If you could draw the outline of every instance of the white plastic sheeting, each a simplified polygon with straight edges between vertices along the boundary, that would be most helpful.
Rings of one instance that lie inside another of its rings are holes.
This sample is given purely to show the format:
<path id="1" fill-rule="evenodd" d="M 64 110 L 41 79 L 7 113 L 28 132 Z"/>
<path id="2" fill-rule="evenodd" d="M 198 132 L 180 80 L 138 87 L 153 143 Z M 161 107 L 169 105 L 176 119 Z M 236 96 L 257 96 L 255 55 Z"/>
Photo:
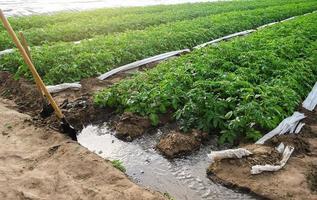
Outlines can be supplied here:
<path id="1" fill-rule="evenodd" d="M 316 82 L 312 90 L 302 104 L 302 106 L 306 109 L 311 111 L 316 107 L 317 103 L 317 82 Z"/>
<path id="2" fill-rule="evenodd" d="M 305 118 L 305 116 L 303 113 L 295 112 L 294 113 L 292 116 L 288 117 L 281 122 L 277 127 L 270 132 L 265 135 L 256 142 L 256 144 L 263 144 L 268 140 L 276 135 L 282 135 L 288 132 L 290 133 L 294 133 L 297 129 L 298 132 L 301 130 L 298 130 L 297 127 L 300 123 L 300 119 L 301 120 Z M 302 127 L 303 127 L 303 125 L 299 125 Z"/>
<path id="3" fill-rule="evenodd" d="M 282 160 L 280 161 L 279 165 L 267 165 L 269 164 L 263 165 L 258 165 L 252 166 L 251 170 L 251 174 L 259 174 L 265 171 L 277 171 L 283 168 L 289 159 L 292 154 L 294 150 L 294 147 L 290 146 L 286 146 L 283 152 Z"/>
<path id="4" fill-rule="evenodd" d="M 214 162 L 216 160 L 220 160 L 226 158 L 243 158 L 241 157 L 247 156 L 252 154 L 253 153 L 248 150 L 243 148 L 238 148 L 236 149 L 231 149 L 219 151 L 211 151 L 211 153 L 206 155 L 212 160 L 210 161 Z"/>
<path id="5" fill-rule="evenodd" d="M 306 124 L 301 122 L 300 122 L 294 132 L 289 132 L 292 133 L 298 134 L 304 126 Z"/>
<path id="6" fill-rule="evenodd" d="M 99 76 L 98 78 L 99 80 L 103 80 L 117 73 L 133 69 L 141 66 L 144 65 L 154 62 L 165 60 L 169 58 L 183 53 L 187 53 L 191 51 L 188 49 L 184 49 L 182 50 L 174 51 L 165 53 L 151 57 L 141 60 L 125 65 L 114 69 L 106 73 Z"/>
<path id="7" fill-rule="evenodd" d="M 283 22 L 291 20 L 295 18 L 295 17 L 296 16 L 292 17 L 279 21 L 282 22 Z"/>
<path id="8" fill-rule="evenodd" d="M 14 49 L 5 49 L 7 50 L 0 51 L 0 56 L 7 54 L 13 53 L 14 51 Z"/>
<path id="9" fill-rule="evenodd" d="M 92 41 L 94 39 L 90 38 L 91 39 L 85 39 L 77 41 L 72 42 L 75 44 L 79 44 L 83 41 L 85 40 Z"/>
<path id="10" fill-rule="evenodd" d="M 266 24 L 259 27 L 256 29 L 261 29 L 266 27 L 271 26 L 277 23 L 280 23 L 278 22 L 271 22 L 273 23 Z"/>
<path id="11" fill-rule="evenodd" d="M 257 30 L 245 30 L 247 31 L 243 31 L 228 35 L 214 40 L 198 45 L 193 48 L 195 49 L 199 49 L 204 47 L 208 45 L 214 44 L 224 40 L 226 40 L 239 36 L 243 36 L 251 33 Z"/>
<path id="12" fill-rule="evenodd" d="M 222 37 L 205 43 L 195 46 L 194 49 L 199 49 L 204 47 L 208 45 L 215 44 L 221 41 L 230 39 L 238 36 L 242 36 L 247 35 L 259 29 L 265 28 L 266 27 L 271 26 L 275 24 L 291 20 L 297 17 L 306 15 L 311 14 L 317 11 L 315 11 L 301 15 L 295 16 L 288 18 L 285 19 L 280 21 L 273 22 L 266 24 L 263 25 L 256 28 L 256 30 L 252 29 L 244 31 L 239 32 Z"/>
<path id="13" fill-rule="evenodd" d="M 285 148 L 285 147 L 284 143 L 280 143 L 278 147 L 276 147 L 276 149 L 280 154 L 283 153 L 283 152 Z"/>
<path id="14" fill-rule="evenodd" d="M 51 93 L 57 93 L 63 91 L 67 89 L 75 90 L 79 90 L 81 87 L 81 83 L 80 85 L 77 81 L 76 83 L 65 83 L 57 85 L 51 86 L 46 86 L 47 90 Z"/>

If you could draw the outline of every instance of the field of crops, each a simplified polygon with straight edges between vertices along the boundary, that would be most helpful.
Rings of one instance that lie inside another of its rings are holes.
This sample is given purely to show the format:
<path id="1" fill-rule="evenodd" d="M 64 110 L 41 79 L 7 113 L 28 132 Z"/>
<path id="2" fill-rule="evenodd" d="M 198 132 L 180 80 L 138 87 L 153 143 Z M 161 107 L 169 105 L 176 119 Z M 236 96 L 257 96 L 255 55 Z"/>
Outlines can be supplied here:
<path id="1" fill-rule="evenodd" d="M 209 3 L 186 4 L 167 6 L 154 6 L 145 8 L 117 9 L 101 9 L 93 12 L 89 11 L 78 13 L 73 13 L 59 14 L 51 16 L 34 16 L 19 18 L 14 18 L 10 21 L 16 30 L 23 30 L 25 35 L 28 39 L 29 44 L 32 46 L 61 41 L 75 41 L 93 37 L 97 35 L 101 35 L 129 30 L 139 30 L 151 26 L 170 22 L 195 18 L 219 13 L 242 10 L 247 10 L 272 6 L 280 5 L 281 1 L 267 0 L 269 1 L 245 1 L 231 2 Z M 4 29 L 0 29 L 0 51 L 14 47 L 14 46 Z M 297 0 L 292 3 L 303 2 L 303 0 Z"/>
<path id="2" fill-rule="evenodd" d="M 232 142 L 236 139 L 245 137 L 251 140 L 256 140 L 261 136 L 261 132 L 273 129 L 286 117 L 293 112 L 308 93 L 317 79 L 317 14 L 311 14 L 264 29 L 249 36 L 196 51 L 180 58 L 158 65 L 155 69 L 139 74 L 130 80 L 126 80 L 96 95 L 95 102 L 101 106 L 113 106 L 151 118 L 153 124 L 157 124 L 159 115 L 172 110 L 175 118 L 182 126 L 184 130 L 195 128 L 207 131 L 212 134 L 221 133 L 220 142 Z"/>
<path id="3" fill-rule="evenodd" d="M 32 56 L 35 64 L 38 68 L 39 73 L 42 75 L 46 83 L 52 84 L 77 81 L 83 78 L 98 75 L 118 66 L 151 56 L 169 51 L 190 48 L 194 46 L 225 35 L 248 29 L 252 29 L 264 24 L 313 11 L 317 9 L 317 5 L 315 1 L 306 1 L 303 3 L 292 3 L 282 3 L 282 5 L 255 9 L 250 10 L 236 11 L 210 15 L 187 20 L 178 21 L 147 28 L 143 30 L 132 30 L 121 33 L 94 37 L 93 40 L 85 40 L 78 44 L 61 42 L 53 45 L 44 45 L 40 47 L 36 47 L 32 49 Z M 14 73 L 18 76 L 23 75 L 30 78 L 29 73 L 18 53 L 13 53 L 0 57 L 0 70 L 5 70 Z"/>

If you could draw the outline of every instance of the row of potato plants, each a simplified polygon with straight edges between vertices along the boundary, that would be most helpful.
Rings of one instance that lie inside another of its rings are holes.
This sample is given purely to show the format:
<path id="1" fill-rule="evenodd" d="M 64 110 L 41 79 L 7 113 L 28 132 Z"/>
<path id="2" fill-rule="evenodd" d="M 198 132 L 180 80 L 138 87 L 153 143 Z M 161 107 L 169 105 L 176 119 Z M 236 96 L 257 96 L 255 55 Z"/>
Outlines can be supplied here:
<path id="1" fill-rule="evenodd" d="M 24 16 L 13 16 L 8 18 L 9 22 L 12 23 L 13 28 L 21 30 L 26 30 L 34 28 L 43 28 L 48 25 L 52 25 L 56 23 L 70 22 L 78 20 L 82 20 L 86 18 L 91 18 L 98 17 L 101 15 L 106 18 L 110 18 L 123 15 L 137 14 L 154 13 L 159 13 L 167 9 L 174 8 L 182 8 L 188 6 L 187 4 L 181 4 L 177 5 L 173 5 L 169 6 L 163 5 L 153 6 L 141 7 L 143 6 L 137 7 L 132 7 L 110 8 L 102 8 L 90 10 L 78 11 L 61 11 L 53 13 L 45 14 L 34 15 Z"/>
<path id="2" fill-rule="evenodd" d="M 130 79 L 121 82 L 96 94 L 95 103 L 100 106 L 107 106 L 116 107 L 121 111 L 127 111 L 150 117 L 155 126 L 159 121 L 159 115 L 173 110 L 174 117 L 185 131 L 195 128 L 214 134 L 220 134 L 220 142 L 232 142 L 245 139 L 256 140 L 265 132 L 273 129 L 286 117 L 294 111 L 309 92 L 317 79 L 317 14 L 314 13 L 267 28 L 243 38 L 239 38 L 200 50 L 196 50 L 190 54 L 181 57 L 161 64 L 154 69 L 139 74 Z"/>
<path id="3" fill-rule="evenodd" d="M 231 12 L 172 23 L 137 31 L 130 31 L 115 35 L 109 35 L 105 37 L 96 37 L 93 41 L 86 40 L 77 45 L 66 43 L 61 43 L 50 46 L 46 45 L 39 47 L 33 48 L 31 52 L 35 65 L 46 83 L 50 84 L 54 84 L 66 82 L 72 82 L 103 73 L 115 67 L 148 57 L 169 51 L 192 47 L 212 39 L 236 32 L 257 27 L 270 22 L 287 18 L 294 15 L 298 15 L 315 10 L 317 7 L 317 3 L 301 3 L 244 11 Z M 9 71 L 16 74 L 17 78 L 22 75 L 28 78 L 31 78 L 29 71 L 18 52 L 0 57 L 0 70 Z"/>
<path id="4" fill-rule="evenodd" d="M 284 0 L 285 1 L 264 0 L 266 1 L 246 1 L 230 2 L 208 3 L 186 4 L 182 5 L 162 6 L 143 8 L 144 13 L 136 12 L 140 9 L 133 9 L 129 12 L 120 11 L 124 13 L 119 15 L 119 11 L 108 12 L 108 10 L 98 10 L 93 13 L 90 11 L 77 14 L 67 14 L 48 17 L 41 19 L 42 23 L 37 24 L 37 20 L 33 20 L 33 17 L 19 18 L 18 23 L 14 21 L 12 23 L 17 30 L 23 30 L 29 44 L 32 46 L 61 41 L 67 42 L 80 40 L 93 37 L 97 35 L 101 35 L 129 30 L 143 29 L 150 26 L 181 20 L 190 19 L 203 16 L 236 10 L 244 10 L 270 6 L 289 2 Z M 6 49 L 14 47 L 13 43 L 5 30 L 2 26 L 0 29 L 0 51 Z M 25 28 L 21 25 L 31 25 L 31 23 L 34 23 L 34 27 Z M 292 3 L 304 1 L 302 0 L 292 1 Z M 26 22 L 23 24 L 19 21 Z M 52 21 L 56 19 L 56 23 Z M 306 0 L 307 2 L 311 0 Z"/>

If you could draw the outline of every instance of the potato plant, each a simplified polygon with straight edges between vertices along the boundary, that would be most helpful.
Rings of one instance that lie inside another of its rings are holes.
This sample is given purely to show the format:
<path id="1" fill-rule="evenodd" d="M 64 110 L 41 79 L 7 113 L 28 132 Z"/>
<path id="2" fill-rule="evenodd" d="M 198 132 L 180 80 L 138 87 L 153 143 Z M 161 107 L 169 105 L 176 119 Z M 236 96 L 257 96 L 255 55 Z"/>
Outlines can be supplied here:
<path id="1" fill-rule="evenodd" d="M 191 19 L 208 15 L 232 11 L 253 9 L 270 6 L 278 5 L 289 2 L 285 0 L 281 1 L 268 0 L 264 1 L 244 1 L 226 2 L 208 3 L 186 4 L 166 6 L 153 6 L 144 8 L 118 9 L 101 9 L 94 11 L 87 11 L 76 13 L 62 13 L 50 16 L 34 16 L 19 18 L 12 18 L 10 21 L 16 30 L 23 30 L 28 42 L 31 46 L 35 46 L 50 43 L 61 41 L 76 41 L 93 37 L 97 35 L 102 35 L 121 32 L 128 30 L 139 30 L 151 26 L 180 20 Z M 5 49 L 14 47 L 13 43 L 4 28 L 0 25 L 0 51 Z M 304 1 L 302 0 L 292 1 L 292 3 Z"/>
<path id="2" fill-rule="evenodd" d="M 248 36 L 198 50 L 174 60 L 163 63 L 151 70 L 141 73 L 130 79 L 121 82 L 96 94 L 95 103 L 100 106 L 107 106 L 116 107 L 121 111 L 127 111 L 150 117 L 155 125 L 158 121 L 159 116 L 169 111 L 173 111 L 174 117 L 185 131 L 194 128 L 220 135 L 220 142 L 232 142 L 243 139 L 256 140 L 260 137 L 262 133 L 273 129 L 286 117 L 292 114 L 297 107 L 310 91 L 317 79 L 317 13 L 304 16 L 263 29 Z"/>
<path id="3" fill-rule="evenodd" d="M 236 32 L 254 28 L 264 24 L 312 11 L 317 8 L 317 3 L 310 3 L 291 4 L 251 10 L 230 12 L 187 20 L 171 23 L 136 31 L 128 31 L 120 34 L 96 37 L 92 40 L 86 40 L 77 45 L 68 43 L 59 43 L 51 46 L 47 45 L 31 49 L 32 57 L 40 74 L 48 84 L 54 84 L 66 82 L 72 82 L 103 73 L 118 66 L 151 56 L 169 51 L 190 48 L 194 46 L 222 36 Z M 30 73 L 18 53 L 8 54 L 0 57 L 0 70 L 5 70 L 14 73 L 18 76 L 23 76 L 30 78 Z"/>

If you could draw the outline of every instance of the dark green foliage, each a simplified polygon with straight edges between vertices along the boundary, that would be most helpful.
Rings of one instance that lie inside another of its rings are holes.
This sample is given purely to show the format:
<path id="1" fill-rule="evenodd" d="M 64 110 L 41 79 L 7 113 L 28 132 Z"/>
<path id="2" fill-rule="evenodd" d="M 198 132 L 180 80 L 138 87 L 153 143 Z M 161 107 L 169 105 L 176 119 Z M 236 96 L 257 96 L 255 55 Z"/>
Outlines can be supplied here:
<path id="1" fill-rule="evenodd" d="M 273 129 L 286 117 L 290 115 L 308 93 L 317 79 L 317 14 L 311 14 L 264 29 L 243 38 L 238 38 L 229 42 L 224 42 L 214 47 L 208 47 L 171 61 L 159 65 L 154 69 L 140 74 L 129 80 L 123 81 L 95 95 L 95 104 L 102 106 L 113 106 L 145 116 L 157 116 L 164 113 L 168 110 L 173 110 L 175 119 L 179 122 L 184 130 L 195 128 L 207 131 L 211 134 L 221 133 L 220 142 L 232 142 L 237 139 L 246 138 L 254 141 L 261 136 L 261 132 Z"/>
<path id="2" fill-rule="evenodd" d="M 191 19 L 198 17 L 206 16 L 219 13 L 232 11 L 252 9 L 270 6 L 279 5 L 289 2 L 288 0 L 263 0 L 259 1 L 244 1 L 203 3 L 174 5 L 166 6 L 167 5 L 145 7 L 110 9 L 100 9 L 92 11 L 75 12 L 63 12 L 58 14 L 47 16 L 33 16 L 14 18 L 10 18 L 11 23 L 17 31 L 23 30 L 29 44 L 33 46 L 62 41 L 75 41 L 93 37 L 97 35 L 101 35 L 129 30 L 143 29 L 149 26 L 161 24 L 180 20 Z M 0 26 L 0 50 L 14 47 L 10 38 L 2 26 Z M 291 3 L 302 2 L 306 2 L 303 0 L 296 0 Z M 307 2 L 312 0 L 305 0 Z"/>
<path id="3" fill-rule="evenodd" d="M 225 35 L 240 31 L 257 27 L 264 24 L 283 19 L 291 16 L 298 15 L 317 9 L 317 2 L 309 3 L 289 4 L 252 10 L 232 12 L 176 22 L 149 28 L 137 31 L 128 31 L 120 34 L 96 37 L 90 41 L 86 40 L 77 45 L 68 43 L 60 43 L 50 46 L 46 45 L 31 49 L 32 57 L 40 74 L 48 84 L 55 84 L 65 82 L 72 82 L 103 73 L 115 67 L 148 57 L 169 51 L 190 48 L 194 46 Z M 0 70 L 5 70 L 16 73 L 17 77 L 23 75 L 29 78 L 31 77 L 18 52 L 0 57 Z"/>

